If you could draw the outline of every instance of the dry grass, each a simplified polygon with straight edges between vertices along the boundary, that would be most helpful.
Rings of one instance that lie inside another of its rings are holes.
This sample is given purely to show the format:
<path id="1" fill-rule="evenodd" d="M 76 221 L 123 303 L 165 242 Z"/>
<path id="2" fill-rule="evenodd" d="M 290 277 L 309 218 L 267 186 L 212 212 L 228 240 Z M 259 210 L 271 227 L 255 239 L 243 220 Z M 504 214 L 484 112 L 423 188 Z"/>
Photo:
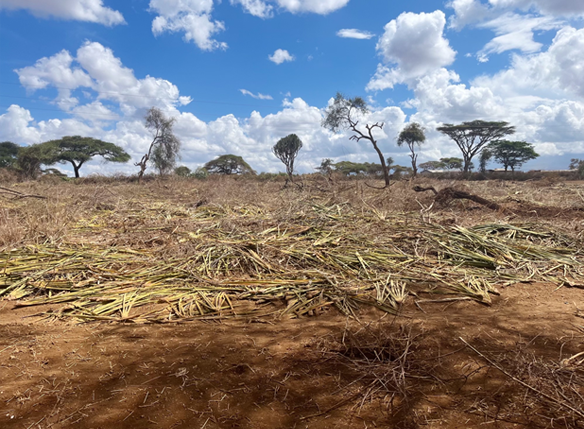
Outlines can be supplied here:
<path id="1" fill-rule="evenodd" d="M 473 299 L 488 305 L 498 286 L 520 281 L 545 281 L 561 286 L 583 286 L 582 221 L 561 215 L 579 209 L 570 199 L 562 198 L 563 206 L 545 207 L 548 219 L 518 219 L 518 215 L 486 211 L 466 202 L 456 202 L 436 213 L 423 208 L 421 215 L 413 208 L 429 206 L 429 201 L 418 199 L 405 181 L 379 192 L 359 182 L 343 182 L 332 185 L 323 180 L 304 184 L 303 189 L 282 189 L 280 184 L 225 178 L 199 182 L 183 180 L 156 181 L 143 186 L 124 182 L 98 183 L 28 183 L 17 186 L 20 192 L 48 196 L 47 200 L 10 199 L 0 213 L 2 237 L 0 295 L 10 299 L 25 299 L 19 305 L 66 304 L 49 317 L 73 316 L 80 319 L 154 322 L 232 317 L 293 316 L 314 315 L 332 305 L 351 317 L 363 305 L 369 305 L 394 314 L 408 295 L 436 295 L 448 299 Z M 502 203 L 511 195 L 532 192 L 521 183 L 520 190 L 509 191 L 507 183 L 494 183 L 488 197 Z M 470 192 L 487 195 L 482 181 Z M 564 193 L 576 192 L 566 185 Z M 538 204 L 533 198 L 527 204 Z"/>

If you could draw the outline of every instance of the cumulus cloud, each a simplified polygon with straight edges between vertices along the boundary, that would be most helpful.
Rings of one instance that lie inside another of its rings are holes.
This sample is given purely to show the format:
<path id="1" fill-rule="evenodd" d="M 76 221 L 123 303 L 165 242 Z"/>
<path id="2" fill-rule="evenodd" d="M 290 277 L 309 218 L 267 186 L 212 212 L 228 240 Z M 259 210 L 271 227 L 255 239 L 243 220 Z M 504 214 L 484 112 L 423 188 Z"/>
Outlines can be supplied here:
<path id="1" fill-rule="evenodd" d="M 76 117 L 92 122 L 98 123 L 104 121 L 112 121 L 120 119 L 119 115 L 112 111 L 101 103 L 100 101 L 94 101 L 94 102 L 80 106 L 75 108 L 70 112 Z"/>
<path id="2" fill-rule="evenodd" d="M 185 41 L 195 43 L 201 50 L 210 51 L 217 49 L 227 49 L 227 44 L 213 39 L 213 36 L 225 29 L 223 22 L 212 20 L 211 13 L 213 9 L 213 0 L 150 0 L 149 6 L 151 11 L 159 15 L 152 21 L 152 32 L 157 36 L 165 32 L 180 32 L 185 34 L 183 36 Z"/>
<path id="3" fill-rule="evenodd" d="M 74 58 L 69 52 L 64 50 L 52 56 L 40 59 L 34 65 L 15 70 L 21 83 L 30 93 L 52 87 L 57 88 L 58 96 L 53 102 L 63 110 L 69 112 L 82 119 L 91 120 L 113 120 L 118 113 L 114 113 L 101 104 L 94 101 L 108 100 L 117 104 L 117 108 L 126 116 L 142 113 L 151 106 L 156 106 L 166 111 L 175 111 L 177 106 L 190 104 L 191 100 L 189 96 L 181 96 L 177 87 L 169 81 L 149 76 L 141 79 L 136 78 L 132 70 L 124 66 L 119 58 L 115 57 L 113 51 L 96 42 L 87 42 L 80 46 Z M 71 94 L 79 88 L 88 88 L 93 91 L 82 90 L 83 99 L 89 99 L 91 103 L 79 106 L 80 100 Z"/>
<path id="4" fill-rule="evenodd" d="M 281 49 L 277 49 L 274 53 L 274 54 L 268 57 L 270 61 L 274 62 L 276 64 L 281 64 L 285 62 L 289 62 L 294 61 L 295 57 L 292 55 L 286 50 Z"/>
<path id="5" fill-rule="evenodd" d="M 480 22 L 492 15 L 492 11 L 484 4 L 483 4 L 478 0 L 454 0 L 446 4 L 447 6 L 454 9 L 455 13 L 449 20 L 449 27 L 456 29 L 461 29 L 469 24 Z"/>
<path id="6" fill-rule="evenodd" d="M 374 34 L 366 31 L 362 31 L 357 29 L 342 29 L 337 32 L 337 36 L 342 38 L 365 39 L 370 39 L 375 36 L 374 35 Z"/>
<path id="7" fill-rule="evenodd" d="M 367 86 L 367 90 L 381 90 L 390 88 L 399 83 L 406 83 L 410 84 L 418 78 L 444 66 L 451 64 L 455 58 L 456 52 L 451 48 L 447 39 L 443 37 L 443 33 L 446 20 L 443 11 L 436 11 L 432 13 L 403 13 L 395 20 L 390 21 L 384 28 L 384 33 L 380 38 L 377 45 L 378 54 L 382 57 L 383 63 L 379 64 L 376 73 Z M 386 65 L 391 63 L 393 67 Z"/>
<path id="8" fill-rule="evenodd" d="M 126 23 L 121 13 L 104 6 L 102 0 L 3 0 L 0 4 L 0 10 L 5 9 L 23 9 L 28 10 L 36 16 L 45 17 L 51 16 L 63 19 L 93 22 L 111 26 Z"/>
<path id="9" fill-rule="evenodd" d="M 451 142 L 436 132 L 436 127 L 442 123 L 457 123 L 477 119 L 498 121 L 505 120 L 516 126 L 517 132 L 512 138 L 534 143 L 539 153 L 547 155 L 574 154 L 584 150 L 584 77 L 581 72 L 581 53 L 584 48 L 584 30 L 567 27 L 558 31 L 552 43 L 546 51 L 534 54 L 515 54 L 510 67 L 491 76 L 481 76 L 471 81 L 470 85 L 463 84 L 456 73 L 443 68 L 418 79 L 413 87 L 414 97 L 406 103 L 417 110 L 410 119 L 420 122 L 427 128 L 429 144 L 425 146 L 426 153 L 421 159 L 436 159 L 440 156 L 456 154 L 447 151 L 456 151 Z"/>
<path id="10" fill-rule="evenodd" d="M 240 89 L 240 91 L 243 95 L 247 95 L 252 97 L 253 98 L 263 100 L 273 100 L 273 97 L 270 95 L 266 95 L 259 93 L 255 94 L 245 89 Z"/>
<path id="11" fill-rule="evenodd" d="M 584 29 L 577 29 L 567 26 L 558 31 L 547 51 L 532 55 L 513 55 L 511 67 L 492 76 L 483 76 L 474 80 L 473 84 L 492 88 L 496 93 L 512 95 L 530 95 L 545 98 L 571 98 L 575 95 L 579 97 L 584 97 L 584 73 L 582 73 L 582 53 L 584 49 Z"/>
<path id="12" fill-rule="evenodd" d="M 56 87 L 58 91 L 58 96 L 56 103 L 64 110 L 68 110 L 78 104 L 78 99 L 71 96 L 71 90 L 81 87 L 91 87 L 93 83 L 91 77 L 79 67 L 71 67 L 74 59 L 68 51 L 64 50 L 49 58 L 45 57 L 38 60 L 34 66 L 30 66 L 15 70 L 19 77 L 20 82 L 25 88 L 31 92 L 39 89 L 43 89 L 50 85 Z"/>

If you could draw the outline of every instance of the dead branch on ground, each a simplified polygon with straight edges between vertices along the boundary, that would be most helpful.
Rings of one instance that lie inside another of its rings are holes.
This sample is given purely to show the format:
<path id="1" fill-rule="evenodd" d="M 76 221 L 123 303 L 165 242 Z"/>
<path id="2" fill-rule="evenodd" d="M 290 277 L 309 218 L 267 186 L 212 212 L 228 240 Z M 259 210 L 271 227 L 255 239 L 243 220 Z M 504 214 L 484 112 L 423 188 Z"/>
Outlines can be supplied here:
<path id="1" fill-rule="evenodd" d="M 13 199 L 33 198 L 42 199 L 47 199 L 47 197 L 38 195 L 30 194 L 25 194 L 21 192 L 0 186 L 0 194 L 7 194 L 13 197 Z"/>
<path id="2" fill-rule="evenodd" d="M 488 208 L 495 211 L 502 210 L 506 210 L 496 203 L 483 198 L 479 196 L 462 191 L 449 187 L 443 189 L 439 191 L 432 187 L 428 187 L 424 188 L 420 186 L 414 186 L 412 189 L 416 192 L 432 191 L 435 195 L 435 202 L 444 207 L 454 199 L 467 199 L 487 207 Z"/>

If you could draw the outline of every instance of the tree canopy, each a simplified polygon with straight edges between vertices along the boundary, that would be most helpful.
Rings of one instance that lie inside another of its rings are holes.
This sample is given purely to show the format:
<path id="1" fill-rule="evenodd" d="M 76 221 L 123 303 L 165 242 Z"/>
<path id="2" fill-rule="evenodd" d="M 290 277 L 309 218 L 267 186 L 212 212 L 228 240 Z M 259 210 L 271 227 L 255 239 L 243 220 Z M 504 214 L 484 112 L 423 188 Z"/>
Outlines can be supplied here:
<path id="1" fill-rule="evenodd" d="M 341 93 L 337 93 L 333 103 L 326 108 L 324 118 L 322 122 L 323 127 L 335 133 L 343 129 L 348 129 L 354 134 L 349 138 L 358 142 L 363 139 L 370 141 L 379 157 L 385 182 L 385 186 L 389 186 L 390 180 L 384 157 L 378 146 L 377 141 L 373 135 L 373 129 L 377 128 L 383 129 L 384 123 L 366 124 L 364 132 L 358 128 L 359 121 L 359 117 L 369 112 L 366 102 L 361 97 L 357 97 L 350 99 L 345 98 Z"/>
<path id="2" fill-rule="evenodd" d="M 405 144 L 409 147 L 411 153 L 410 154 L 412 169 L 413 176 L 417 176 L 417 154 L 415 150 L 416 145 L 420 146 L 426 139 L 424 131 L 420 124 L 414 122 L 407 125 L 400 133 L 398 137 L 397 142 L 398 146 L 401 147 Z"/>
<path id="3" fill-rule="evenodd" d="M 428 161 L 420 164 L 419 166 L 423 171 L 436 170 L 440 170 L 445 168 L 444 164 L 442 162 L 433 160 L 434 161 Z"/>
<path id="4" fill-rule="evenodd" d="M 458 125 L 446 124 L 436 129 L 451 138 L 457 144 L 463 155 L 463 159 L 464 163 L 463 170 L 466 173 L 471 170 L 471 162 L 474 156 L 492 141 L 498 140 L 507 135 L 515 133 L 515 127 L 510 125 L 506 122 L 490 122 L 479 120 L 468 122 L 464 122 Z"/>
<path id="5" fill-rule="evenodd" d="M 295 134 L 291 134 L 281 139 L 273 146 L 272 151 L 276 157 L 282 161 L 286 167 L 286 172 L 290 181 L 293 181 L 294 162 L 303 144 L 299 137 Z"/>
<path id="6" fill-rule="evenodd" d="M 77 136 L 66 136 L 60 139 L 48 141 L 41 144 L 47 146 L 47 153 L 52 153 L 53 160 L 47 159 L 42 164 L 51 165 L 57 163 L 71 163 L 74 169 L 75 177 L 80 178 L 79 171 L 82 165 L 96 156 L 100 156 L 109 162 L 115 162 L 124 163 L 130 160 L 130 155 L 125 152 L 122 148 L 112 143 L 105 142 L 94 138 Z"/>
<path id="7" fill-rule="evenodd" d="M 10 141 L 0 142 L 0 168 L 6 168 L 15 166 L 17 162 L 18 153 L 19 153 L 20 146 Z"/>
<path id="8" fill-rule="evenodd" d="M 584 178 L 584 160 L 576 159 L 578 158 L 572 158 L 569 167 L 570 170 L 576 170 L 578 175 L 580 178 Z"/>
<path id="9" fill-rule="evenodd" d="M 519 168 L 526 162 L 530 160 L 535 159 L 540 156 L 535 151 L 533 145 L 524 141 L 516 141 L 499 140 L 490 143 L 486 148 L 487 154 L 492 156 L 497 162 L 503 165 L 507 172 L 509 167 L 513 173 L 515 168 Z"/>
<path id="10" fill-rule="evenodd" d="M 256 173 L 247 162 L 244 161 L 242 157 L 231 154 L 223 155 L 213 160 L 206 163 L 204 167 L 208 172 L 210 174 L 221 174 L 225 175 L 240 174 L 251 174 L 255 175 Z"/>
<path id="11" fill-rule="evenodd" d="M 440 159 L 439 163 L 440 162 L 442 166 L 442 168 L 449 170 L 463 170 L 463 159 L 455 157 L 445 157 Z M 469 169 L 469 170 L 472 169 L 472 164 Z"/>
<path id="12" fill-rule="evenodd" d="M 153 139 L 146 154 L 135 165 L 140 167 L 140 171 L 138 175 L 138 180 L 140 183 L 149 162 L 153 162 L 160 174 L 165 174 L 171 172 L 176 164 L 181 144 L 180 140 L 174 135 L 173 129 L 175 118 L 167 118 L 160 109 L 153 107 L 147 111 L 145 118 L 145 126 L 153 135 Z"/>
<path id="13" fill-rule="evenodd" d="M 42 173 L 41 165 L 52 165 L 57 162 L 55 145 L 51 144 L 42 143 L 23 147 L 20 148 L 16 165 L 23 175 L 28 178 L 35 179 Z"/>
<path id="14" fill-rule="evenodd" d="M 180 177 L 189 177 L 192 173 L 189 167 L 182 165 L 184 166 L 180 166 L 174 169 L 174 174 Z"/>

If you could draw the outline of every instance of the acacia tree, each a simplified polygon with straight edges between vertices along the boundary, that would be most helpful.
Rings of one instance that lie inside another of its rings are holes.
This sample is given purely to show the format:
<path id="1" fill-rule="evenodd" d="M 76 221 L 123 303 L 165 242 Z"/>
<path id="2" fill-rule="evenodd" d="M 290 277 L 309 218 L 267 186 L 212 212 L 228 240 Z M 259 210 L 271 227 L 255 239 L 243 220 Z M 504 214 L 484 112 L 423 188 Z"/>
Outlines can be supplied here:
<path id="1" fill-rule="evenodd" d="M 0 142 L 0 168 L 7 168 L 12 167 L 16 164 L 19 150 L 20 150 L 20 146 L 10 141 Z"/>
<path id="2" fill-rule="evenodd" d="M 210 174 L 221 174 L 225 175 L 242 174 L 256 174 L 256 173 L 247 162 L 244 161 L 242 157 L 230 154 L 223 155 L 205 164 L 204 169 Z"/>
<path id="3" fill-rule="evenodd" d="M 486 166 L 493 156 L 492 152 L 489 150 L 488 146 L 482 150 L 480 154 L 479 163 L 479 169 L 481 173 L 486 173 Z"/>
<path id="4" fill-rule="evenodd" d="M 153 139 L 146 154 L 135 165 L 140 167 L 140 171 L 138 175 L 138 182 L 140 182 L 148 165 L 148 162 L 152 160 L 161 175 L 172 170 L 176 163 L 181 144 L 180 140 L 174 135 L 173 129 L 175 118 L 167 118 L 160 109 L 153 107 L 147 111 L 145 118 L 145 126 L 153 135 Z"/>
<path id="5" fill-rule="evenodd" d="M 416 145 L 420 146 L 426 139 L 423 127 L 419 123 L 414 122 L 407 125 L 400 133 L 398 137 L 397 142 L 398 146 L 401 147 L 406 143 L 409 148 L 411 153 L 410 155 L 412 167 L 412 171 L 414 178 L 417 174 L 417 159 L 418 155 L 415 151 L 415 147 Z"/>
<path id="6" fill-rule="evenodd" d="M 55 147 L 54 145 L 40 144 L 35 144 L 28 146 L 22 147 L 19 149 L 17 161 L 16 163 L 17 167 L 26 178 L 35 179 L 42 173 L 41 165 L 54 165 L 57 161 Z"/>
<path id="7" fill-rule="evenodd" d="M 315 169 L 325 176 L 330 176 L 333 170 L 334 164 L 332 159 L 328 158 L 324 158 L 321 162 L 320 166 Z"/>
<path id="8" fill-rule="evenodd" d="M 48 165 L 56 163 L 71 163 L 73 167 L 76 179 L 80 177 L 79 171 L 82 165 L 96 156 L 100 156 L 109 162 L 115 162 L 124 163 L 130 160 L 130 155 L 126 153 L 123 149 L 115 144 L 88 137 L 74 136 L 66 136 L 60 139 L 48 141 L 41 144 L 52 148 L 54 158 L 51 163 L 43 162 Z"/>
<path id="9" fill-rule="evenodd" d="M 503 164 L 506 172 L 510 166 L 512 172 L 514 172 L 516 167 L 521 167 L 522 164 L 530 160 L 535 159 L 540 156 L 535 152 L 533 144 L 522 141 L 516 141 L 499 140 L 490 143 L 486 148 L 488 153 L 492 155 L 498 163 Z"/>
<path id="10" fill-rule="evenodd" d="M 460 125 L 446 124 L 436 129 L 454 140 L 462 153 L 464 162 L 463 171 L 467 174 L 471 169 L 471 164 L 473 157 L 492 141 L 498 140 L 507 135 L 515 133 L 515 127 L 510 125 L 506 122 L 490 122 L 479 120 L 468 122 L 464 122 Z"/>
<path id="11" fill-rule="evenodd" d="M 365 124 L 365 133 L 358 128 L 359 121 L 358 120 L 359 115 L 363 115 L 369 112 L 366 102 L 361 97 L 357 97 L 350 99 L 346 99 L 342 94 L 337 93 L 333 103 L 327 107 L 324 118 L 321 125 L 325 128 L 333 132 L 338 132 L 342 129 L 347 129 L 353 132 L 353 135 L 349 138 L 358 142 L 363 139 L 370 141 L 378 155 L 380 159 L 385 182 L 385 187 L 389 186 L 390 181 L 389 172 L 387 169 L 384 157 L 378 146 L 377 141 L 373 135 L 373 130 L 376 128 L 383 129 L 384 123 Z"/>
<path id="12" fill-rule="evenodd" d="M 577 173 L 580 178 L 584 178 L 584 160 L 576 159 L 578 158 L 572 158 L 571 161 L 569 165 L 569 169 L 577 171 Z"/>
<path id="13" fill-rule="evenodd" d="M 300 149 L 302 148 L 303 144 L 299 137 L 295 134 L 291 134 L 281 139 L 273 146 L 272 151 L 276 157 L 282 161 L 286 167 L 286 172 L 288 176 L 286 183 L 293 180 L 294 163 Z"/>
<path id="14" fill-rule="evenodd" d="M 447 167 L 445 165 L 443 162 L 439 161 L 428 161 L 423 163 L 422 162 L 419 166 L 422 170 L 426 171 L 433 170 L 441 170 Z"/>

